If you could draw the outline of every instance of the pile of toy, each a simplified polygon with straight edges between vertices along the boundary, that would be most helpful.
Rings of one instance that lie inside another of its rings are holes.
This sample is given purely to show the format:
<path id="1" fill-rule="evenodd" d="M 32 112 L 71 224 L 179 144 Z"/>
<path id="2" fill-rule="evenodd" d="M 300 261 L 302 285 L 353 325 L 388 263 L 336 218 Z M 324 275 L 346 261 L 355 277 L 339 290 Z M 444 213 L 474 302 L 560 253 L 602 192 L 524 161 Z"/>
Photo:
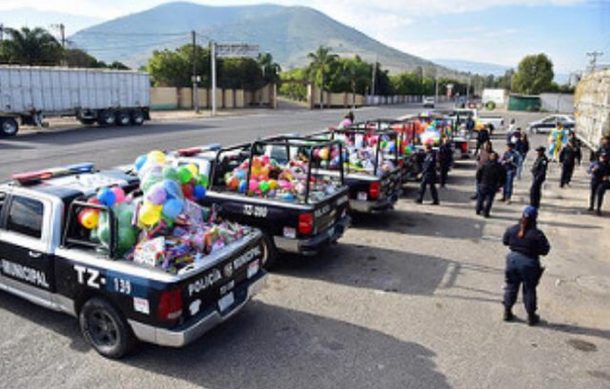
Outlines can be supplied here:
<path id="1" fill-rule="evenodd" d="M 102 205 L 112 209 L 118 227 L 116 237 L 116 248 L 117 254 L 140 264 L 161 268 L 169 272 L 176 272 L 194 262 L 205 261 L 207 255 L 239 239 L 250 232 L 250 228 L 234 223 L 217 221 L 215 210 L 199 206 L 194 200 L 204 199 L 207 177 L 198 174 L 196 165 L 187 165 L 176 169 L 165 163 L 165 154 L 160 151 L 152 151 L 146 155 L 138 157 L 134 166 L 140 180 L 141 196 L 127 195 L 119 186 L 102 188 L 87 202 Z M 91 231 L 91 240 L 101 242 L 105 247 L 110 248 L 110 222 L 108 213 L 94 208 L 85 208 L 78 213 L 78 220 L 81 225 Z"/>
<path id="2" fill-rule="evenodd" d="M 415 121 L 415 131 L 418 136 L 419 144 L 437 146 L 440 144 L 441 137 L 451 137 L 452 133 L 451 125 L 449 121 L 437 119 L 426 118 L 422 118 Z"/>
<path id="3" fill-rule="evenodd" d="M 353 133 L 337 134 L 335 138 L 343 141 L 346 149 L 346 165 L 349 170 L 361 173 L 374 174 L 376 159 L 378 158 L 379 167 L 376 172 L 379 177 L 390 171 L 394 170 L 395 166 L 393 159 L 396 149 L 396 141 L 386 134 L 378 134 L 372 133 Z M 377 156 L 377 147 L 379 147 L 379 153 Z"/>
<path id="4" fill-rule="evenodd" d="M 226 186 L 229 190 L 247 194 L 251 196 L 283 200 L 281 201 L 302 203 L 306 202 L 308 166 L 307 156 L 302 155 L 290 160 L 284 165 L 266 155 L 253 157 L 251 168 L 249 159 L 244 161 L 232 171 L 225 174 L 224 181 Z M 311 174 L 309 185 L 309 201 L 317 202 L 335 193 L 341 185 L 340 180 L 336 177 L 320 174 Z M 327 164 L 334 163 L 335 157 L 328 148 L 319 150 L 314 148 L 312 152 L 314 158 L 322 158 Z M 248 182 L 248 170 L 250 173 Z"/>

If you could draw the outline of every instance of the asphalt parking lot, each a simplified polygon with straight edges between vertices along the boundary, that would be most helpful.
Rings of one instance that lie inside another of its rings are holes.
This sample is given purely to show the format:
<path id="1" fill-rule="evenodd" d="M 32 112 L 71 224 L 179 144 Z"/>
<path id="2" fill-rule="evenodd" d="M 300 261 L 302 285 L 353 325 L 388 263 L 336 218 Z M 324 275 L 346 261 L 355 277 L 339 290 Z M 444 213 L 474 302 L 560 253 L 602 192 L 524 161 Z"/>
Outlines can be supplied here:
<path id="1" fill-rule="evenodd" d="M 118 362 L 99 357 L 84 341 L 73 318 L 38 307 L 0 291 L 0 323 L 1 387 L 74 387 L 341 388 L 604 388 L 610 387 L 610 251 L 608 207 L 604 219 L 585 213 L 588 183 L 584 165 L 578 168 L 572 188 L 558 190 L 558 167 L 553 165 L 544 191 L 540 222 L 554 249 L 544 263 L 547 269 L 539 288 L 541 326 L 527 327 L 521 304 L 514 309 L 519 321 L 508 324 L 500 321 L 505 248 L 499 242 L 504 229 L 516 221 L 528 198 L 529 174 L 516 184 L 514 205 L 496 204 L 490 220 L 476 217 L 470 197 L 473 190 L 474 162 L 460 161 L 450 175 L 449 185 L 440 191 L 441 206 L 413 204 L 415 185 L 410 184 L 395 210 L 382 215 L 358 216 L 339 244 L 314 258 L 286 257 L 270 277 L 266 289 L 238 315 L 184 349 L 171 349 L 142 344 L 134 355 Z M 14 141 L 0 143 L 0 177 L 6 178 L 13 172 L 92 159 L 102 167 L 130 162 L 134 155 L 155 148 L 171 148 L 211 142 L 233 142 L 271 133 L 314 130 L 338 121 L 342 111 L 282 113 L 175 123 L 154 123 L 136 130 L 122 128 L 73 130 L 20 136 Z M 394 107 L 357 110 L 357 118 L 396 117 L 419 108 Z M 520 124 L 539 116 L 535 114 L 514 115 Z M 533 143 L 544 142 L 544 136 L 534 136 Z"/>

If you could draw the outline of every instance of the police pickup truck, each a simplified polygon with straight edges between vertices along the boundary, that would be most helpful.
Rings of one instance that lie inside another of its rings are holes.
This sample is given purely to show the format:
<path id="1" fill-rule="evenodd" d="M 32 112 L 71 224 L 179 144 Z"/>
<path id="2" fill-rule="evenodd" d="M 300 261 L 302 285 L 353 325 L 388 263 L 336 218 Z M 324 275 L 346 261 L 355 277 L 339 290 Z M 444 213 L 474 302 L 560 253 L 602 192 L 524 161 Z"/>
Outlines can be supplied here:
<path id="1" fill-rule="evenodd" d="M 349 204 L 352 211 L 364 213 L 370 213 L 392 209 L 400 196 L 402 191 L 402 173 L 398 153 L 397 134 L 390 130 L 379 130 L 367 124 L 341 129 L 331 129 L 309 135 L 308 139 L 324 139 L 339 140 L 345 144 L 346 153 L 345 158 L 346 162 L 345 181 L 349 188 Z M 382 148 L 382 138 L 387 138 L 387 143 L 392 145 L 392 151 Z M 366 162 L 368 166 L 360 167 L 354 165 Z M 367 158 L 362 158 L 362 152 L 367 153 Z"/>
<path id="2" fill-rule="evenodd" d="M 117 222 L 111 208 L 82 201 L 101 187 L 118 186 L 128 192 L 137 188 L 138 179 L 117 170 L 93 171 L 93 164 L 80 164 L 14 175 L 13 181 L 0 184 L 0 289 L 21 297 L 41 306 L 77 317 L 83 336 L 104 357 L 119 358 L 129 352 L 137 340 L 165 346 L 179 347 L 191 342 L 216 325 L 234 315 L 262 288 L 266 275 L 260 264 L 262 252 L 260 231 L 253 229 L 242 238 L 206 256 L 204 262 L 192 264 L 175 273 L 136 263 L 117 254 Z M 85 207 L 107 212 L 110 222 L 110 243 L 109 248 L 90 238 L 88 231 L 77 220 L 76 214 Z"/>
<path id="3" fill-rule="evenodd" d="M 200 203 L 205 206 L 214 203 L 219 205 L 219 214 L 227 219 L 258 228 L 263 231 L 263 255 L 265 268 L 272 268 L 282 251 L 308 256 L 315 255 L 330 244 L 336 243 L 351 223 L 347 210 L 348 206 L 348 189 L 345 185 L 342 172 L 338 175 L 330 174 L 335 186 L 331 192 L 326 193 L 314 192 L 312 185 L 316 179 L 328 179 L 329 173 L 316 167 L 312 153 L 317 150 L 334 146 L 341 147 L 339 142 L 327 141 L 304 147 L 302 140 L 280 137 L 272 140 L 261 140 L 250 143 L 223 148 L 218 145 L 186 148 L 170 153 L 169 157 L 176 165 L 195 164 L 200 172 L 210 177 L 205 198 Z M 298 199 L 256 194 L 249 188 L 229 188 L 227 176 L 240 166 L 246 166 L 247 172 L 241 180 L 250 185 L 255 175 L 252 169 L 256 158 L 263 157 L 284 164 L 297 157 L 297 149 L 305 163 L 304 174 L 308 175 L 303 185 L 302 197 Z"/>

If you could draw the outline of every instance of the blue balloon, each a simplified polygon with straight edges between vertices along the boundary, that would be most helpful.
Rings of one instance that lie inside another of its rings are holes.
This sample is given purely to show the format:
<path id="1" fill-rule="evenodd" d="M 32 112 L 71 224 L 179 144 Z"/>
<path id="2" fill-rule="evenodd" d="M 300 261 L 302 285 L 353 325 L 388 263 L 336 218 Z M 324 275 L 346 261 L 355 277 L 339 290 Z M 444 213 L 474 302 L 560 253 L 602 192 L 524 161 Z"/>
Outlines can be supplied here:
<path id="1" fill-rule="evenodd" d="M 295 196 L 291 193 L 284 193 L 282 196 L 282 200 L 286 201 L 291 202 L 295 201 Z"/>
<path id="2" fill-rule="evenodd" d="M 176 218 L 182 211 L 184 205 L 183 200 L 173 198 L 166 201 L 163 206 L 162 211 L 163 216 L 167 218 L 172 220 Z"/>
<path id="3" fill-rule="evenodd" d="M 246 171 L 242 170 L 238 170 L 235 172 L 235 176 L 239 179 L 242 180 L 246 178 Z"/>
<path id="4" fill-rule="evenodd" d="M 165 190 L 168 198 L 178 199 L 182 199 L 183 195 L 182 190 L 180 186 L 176 181 L 170 180 L 163 180 L 163 187 Z"/>
<path id="5" fill-rule="evenodd" d="M 137 172 L 138 171 L 139 171 L 146 162 L 147 160 L 147 156 L 145 155 L 140 155 L 135 161 L 134 166 Z"/>
<path id="6" fill-rule="evenodd" d="M 108 188 L 101 188 L 97 195 L 97 198 L 101 204 L 111 207 L 115 204 L 116 200 L 116 197 L 114 193 Z"/>
<path id="7" fill-rule="evenodd" d="M 241 180 L 238 187 L 238 192 L 241 193 L 245 193 L 247 189 L 247 182 L 245 180 Z"/>
<path id="8" fill-rule="evenodd" d="M 195 199 L 200 200 L 201 200 L 205 197 L 206 193 L 206 190 L 204 186 L 200 185 L 195 185 L 193 193 L 195 197 Z"/>

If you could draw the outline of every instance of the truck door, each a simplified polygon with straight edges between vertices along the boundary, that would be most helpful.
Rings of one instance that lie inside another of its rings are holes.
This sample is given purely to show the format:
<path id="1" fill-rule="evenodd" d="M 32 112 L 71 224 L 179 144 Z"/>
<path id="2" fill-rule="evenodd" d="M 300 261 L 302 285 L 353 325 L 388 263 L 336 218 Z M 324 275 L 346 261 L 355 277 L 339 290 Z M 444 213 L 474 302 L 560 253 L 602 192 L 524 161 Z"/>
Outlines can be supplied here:
<path id="1" fill-rule="evenodd" d="M 41 198 L 26 197 L 19 195 L 12 195 L 0 194 L 4 198 L 0 212 L 0 283 L 10 288 L 26 294 L 29 298 L 48 300 L 54 289 L 53 258 L 49 253 L 51 207 L 51 203 Z"/>

